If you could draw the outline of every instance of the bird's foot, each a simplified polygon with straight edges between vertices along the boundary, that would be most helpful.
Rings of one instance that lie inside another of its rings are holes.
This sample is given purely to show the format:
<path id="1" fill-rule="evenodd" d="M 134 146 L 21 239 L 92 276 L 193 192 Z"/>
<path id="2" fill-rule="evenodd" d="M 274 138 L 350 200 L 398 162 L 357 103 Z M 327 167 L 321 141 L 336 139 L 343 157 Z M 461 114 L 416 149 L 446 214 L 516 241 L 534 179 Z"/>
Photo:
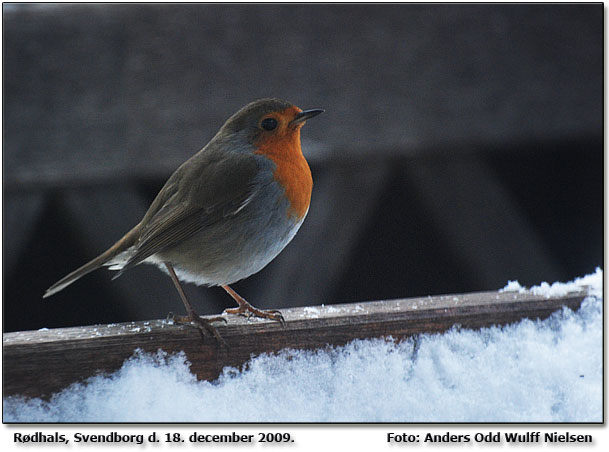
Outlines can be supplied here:
<path id="1" fill-rule="evenodd" d="M 225 309 L 224 313 L 242 315 L 246 317 L 250 317 L 252 316 L 279 321 L 284 327 L 285 323 L 284 317 L 279 310 L 261 310 L 254 307 L 242 297 L 238 294 L 228 285 L 222 285 L 221 287 L 239 304 L 238 308 L 233 308 Z"/>
<path id="2" fill-rule="evenodd" d="M 211 323 L 220 321 L 227 323 L 227 319 L 223 317 L 203 318 L 197 315 L 192 316 L 173 316 L 174 323 L 187 324 L 194 324 L 198 329 L 204 339 L 206 333 L 214 336 L 219 343 L 228 348 L 227 344 L 221 336 L 218 331 Z"/>
<path id="3" fill-rule="evenodd" d="M 229 314 L 233 314 L 240 315 L 250 318 L 251 316 L 279 321 L 282 325 L 286 324 L 284 318 L 280 311 L 276 310 L 261 310 L 244 301 L 244 303 L 240 303 L 238 308 L 229 308 L 224 310 L 224 313 Z"/>

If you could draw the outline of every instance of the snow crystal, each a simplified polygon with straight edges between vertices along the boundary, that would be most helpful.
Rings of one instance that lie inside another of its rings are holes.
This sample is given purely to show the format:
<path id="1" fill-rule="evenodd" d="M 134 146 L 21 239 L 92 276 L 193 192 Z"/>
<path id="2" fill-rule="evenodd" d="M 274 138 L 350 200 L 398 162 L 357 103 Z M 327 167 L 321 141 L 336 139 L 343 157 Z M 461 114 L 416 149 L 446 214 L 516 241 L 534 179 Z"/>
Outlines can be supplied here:
<path id="1" fill-rule="evenodd" d="M 499 292 L 517 292 L 522 293 L 526 291 L 526 288 L 520 285 L 518 281 L 512 281 L 510 280 L 506 286 L 502 289 L 499 290 Z"/>
<path id="2" fill-rule="evenodd" d="M 399 342 L 390 339 L 356 340 L 344 346 L 310 351 L 285 350 L 275 355 L 263 355 L 252 358 L 242 371 L 228 367 L 215 382 L 198 381 L 189 369 L 189 364 L 184 354 L 168 355 L 161 351 L 154 355 L 137 352 L 113 375 L 92 377 L 86 384 L 75 384 L 52 397 L 49 401 L 11 397 L 4 399 L 4 422 L 182 422 L 237 421 L 270 422 L 362 422 L 385 421 L 410 422 L 602 422 L 602 269 L 595 273 L 567 284 L 540 285 L 538 290 L 544 293 L 562 293 L 586 286 L 590 294 L 576 313 L 565 308 L 543 321 L 524 320 L 508 326 L 484 328 L 476 331 L 454 328 L 443 334 L 425 334 Z M 510 282 L 505 290 L 521 290 L 517 283 Z"/>
<path id="3" fill-rule="evenodd" d="M 538 286 L 533 286 L 528 290 L 535 295 L 545 296 L 547 298 L 564 296 L 570 293 L 583 290 L 587 290 L 590 295 L 597 297 L 602 297 L 603 279 L 603 272 L 600 268 L 596 268 L 595 273 L 578 278 L 571 282 L 566 283 L 558 282 L 551 284 L 543 282 Z M 523 293 L 527 292 L 526 287 L 521 286 L 518 281 L 508 281 L 508 284 L 499 292 L 516 292 Z"/>

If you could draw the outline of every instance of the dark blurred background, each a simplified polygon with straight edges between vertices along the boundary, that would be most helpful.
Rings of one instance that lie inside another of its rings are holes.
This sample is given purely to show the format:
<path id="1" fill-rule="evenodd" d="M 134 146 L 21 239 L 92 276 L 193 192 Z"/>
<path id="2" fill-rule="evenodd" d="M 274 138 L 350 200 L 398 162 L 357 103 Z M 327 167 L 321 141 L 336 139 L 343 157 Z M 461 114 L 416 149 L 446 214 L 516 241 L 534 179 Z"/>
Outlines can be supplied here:
<path id="1" fill-rule="evenodd" d="M 101 252 L 137 223 L 172 170 L 207 143 L 224 121 L 242 105 L 261 97 L 282 97 L 304 108 L 325 108 L 327 112 L 303 128 L 303 148 L 312 168 L 315 185 L 309 216 L 293 242 L 266 269 L 233 287 L 258 307 L 287 307 L 498 289 L 514 278 L 524 285 L 574 279 L 603 265 L 603 4 L 475 5 L 229 5 L 179 4 L 24 5 L 3 3 L 3 285 L 4 331 L 164 318 L 170 310 L 181 314 L 183 307 L 170 279 L 154 267 L 141 265 L 113 282 L 109 271 L 97 270 L 50 299 L 42 300 L 43 291 L 61 277 Z M 200 313 L 217 313 L 234 303 L 221 289 L 187 286 L 187 292 Z"/>

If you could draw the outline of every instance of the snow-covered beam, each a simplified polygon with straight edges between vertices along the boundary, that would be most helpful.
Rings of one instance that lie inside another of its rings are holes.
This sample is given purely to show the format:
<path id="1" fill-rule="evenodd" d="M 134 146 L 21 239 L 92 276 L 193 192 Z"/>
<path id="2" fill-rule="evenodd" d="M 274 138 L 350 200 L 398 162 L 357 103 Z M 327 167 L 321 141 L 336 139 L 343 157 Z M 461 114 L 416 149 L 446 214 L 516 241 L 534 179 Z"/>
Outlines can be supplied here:
<path id="1" fill-rule="evenodd" d="M 200 378 L 210 380 L 217 377 L 226 366 L 240 367 L 254 355 L 274 352 L 286 348 L 311 349 L 334 345 L 341 345 L 358 338 L 384 337 L 403 338 L 423 333 L 444 331 L 454 326 L 473 329 L 498 324 L 506 324 L 525 318 L 544 318 L 564 306 L 576 310 L 588 294 L 585 288 L 566 293 L 538 293 L 515 287 L 510 290 L 367 302 L 360 303 L 283 309 L 285 324 L 266 320 L 227 316 L 227 323 L 218 323 L 217 329 L 229 348 L 222 346 L 211 336 L 203 340 L 197 328 L 162 320 L 8 333 L 3 335 L 3 386 L 4 396 L 20 394 L 29 397 L 50 395 L 74 382 L 81 381 L 98 373 L 115 371 L 138 349 L 151 352 L 161 349 L 169 353 L 184 351 L 192 364 L 190 370 Z"/>

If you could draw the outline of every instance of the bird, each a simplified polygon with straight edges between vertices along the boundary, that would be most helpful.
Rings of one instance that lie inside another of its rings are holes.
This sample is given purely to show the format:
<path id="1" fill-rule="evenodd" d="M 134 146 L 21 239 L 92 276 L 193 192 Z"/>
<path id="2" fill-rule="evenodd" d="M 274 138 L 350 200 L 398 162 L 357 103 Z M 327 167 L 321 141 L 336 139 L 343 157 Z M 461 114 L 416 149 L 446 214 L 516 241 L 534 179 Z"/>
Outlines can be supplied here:
<path id="1" fill-rule="evenodd" d="M 237 303 L 239 307 L 227 309 L 223 313 L 258 317 L 285 322 L 279 310 L 262 310 L 254 307 L 229 286 L 256 273 L 273 260 L 291 241 L 301 226 L 309 210 L 313 185 L 311 171 L 301 149 L 300 131 L 305 122 L 325 111 L 319 108 L 304 110 L 285 100 L 274 98 L 263 98 L 247 104 L 229 118 L 207 145 L 187 160 L 171 175 L 149 207 L 142 220 L 106 251 L 61 279 L 47 289 L 42 298 L 50 297 L 92 271 L 104 266 L 117 272 L 113 279 L 141 263 L 154 264 L 170 276 L 186 309 L 188 316 L 174 316 L 175 321 L 193 324 L 203 333 L 210 333 L 220 342 L 226 344 L 211 322 L 227 320 L 222 317 L 207 319 L 199 316 L 184 292 L 180 281 L 203 286 L 221 286 Z"/>

